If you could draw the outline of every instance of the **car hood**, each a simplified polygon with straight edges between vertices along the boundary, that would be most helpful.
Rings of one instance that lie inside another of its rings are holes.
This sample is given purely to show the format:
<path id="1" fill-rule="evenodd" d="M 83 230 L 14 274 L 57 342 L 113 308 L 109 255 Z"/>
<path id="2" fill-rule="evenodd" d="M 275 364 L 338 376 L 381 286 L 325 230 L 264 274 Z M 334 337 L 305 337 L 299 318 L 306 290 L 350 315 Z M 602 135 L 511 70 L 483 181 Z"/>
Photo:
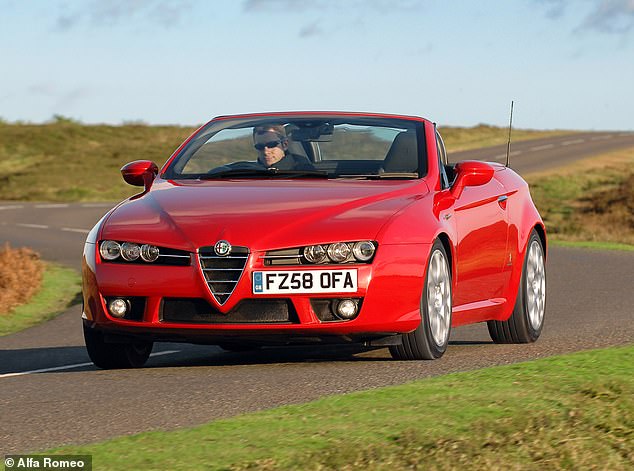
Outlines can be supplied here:
<path id="1" fill-rule="evenodd" d="M 246 246 L 255 251 L 337 241 L 373 239 L 394 214 L 429 191 L 423 180 L 358 180 L 236 180 L 175 182 L 158 180 L 147 194 L 129 199 L 115 209 L 102 227 L 101 239 L 134 241 L 190 250 L 213 244 L 220 239 L 225 239 L 233 245 Z"/>

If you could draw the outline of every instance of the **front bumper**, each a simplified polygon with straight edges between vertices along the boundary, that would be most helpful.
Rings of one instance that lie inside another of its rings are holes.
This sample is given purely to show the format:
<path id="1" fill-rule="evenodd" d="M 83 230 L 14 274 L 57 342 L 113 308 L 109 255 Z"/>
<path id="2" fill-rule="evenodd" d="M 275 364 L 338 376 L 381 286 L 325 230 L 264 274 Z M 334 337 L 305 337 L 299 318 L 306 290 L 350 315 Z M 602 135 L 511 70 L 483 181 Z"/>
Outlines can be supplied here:
<path id="1" fill-rule="evenodd" d="M 260 252 L 252 252 L 233 293 L 223 305 L 219 305 L 209 289 L 201 270 L 196 253 L 190 266 L 169 266 L 104 263 L 97 256 L 95 244 L 86 242 L 83 259 L 83 273 L 84 321 L 89 327 L 115 334 L 139 336 L 159 340 L 212 343 L 236 339 L 250 339 L 270 343 L 332 339 L 356 341 L 412 331 L 420 324 L 419 303 L 424 280 L 424 269 L 431 245 L 425 244 L 381 245 L 372 263 L 344 266 L 356 269 L 358 287 L 356 293 L 298 294 L 283 297 L 276 295 L 254 295 L 252 291 L 252 272 L 271 270 L 262 264 Z M 351 321 L 328 318 L 323 311 L 328 309 L 328 303 L 339 298 L 352 298 L 360 301 L 359 315 Z M 134 319 L 119 319 L 110 315 L 106 307 L 106 300 L 113 297 L 136 298 L 141 304 Z M 278 307 L 285 305 L 289 317 L 280 316 Z M 291 267 L 299 271 L 317 268 L 303 266 Z"/>

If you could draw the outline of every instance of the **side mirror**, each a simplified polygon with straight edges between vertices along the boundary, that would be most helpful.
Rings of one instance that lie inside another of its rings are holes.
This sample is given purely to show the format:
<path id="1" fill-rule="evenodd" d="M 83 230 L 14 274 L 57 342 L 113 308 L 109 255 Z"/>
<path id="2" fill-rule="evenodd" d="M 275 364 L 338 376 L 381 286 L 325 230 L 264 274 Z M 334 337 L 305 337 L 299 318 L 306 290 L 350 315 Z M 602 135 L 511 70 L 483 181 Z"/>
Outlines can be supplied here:
<path id="1" fill-rule="evenodd" d="M 493 177 L 495 170 L 493 166 L 485 162 L 475 161 L 463 161 L 455 165 L 456 178 L 451 190 L 452 195 L 456 198 L 460 196 L 465 187 L 470 186 L 480 186 L 489 182 Z"/>
<path id="2" fill-rule="evenodd" d="M 149 190 L 158 172 L 158 167 L 154 162 L 146 160 L 139 160 L 128 163 L 121 168 L 121 172 L 124 180 L 129 184 L 135 186 L 141 186 L 145 187 L 145 191 Z"/>

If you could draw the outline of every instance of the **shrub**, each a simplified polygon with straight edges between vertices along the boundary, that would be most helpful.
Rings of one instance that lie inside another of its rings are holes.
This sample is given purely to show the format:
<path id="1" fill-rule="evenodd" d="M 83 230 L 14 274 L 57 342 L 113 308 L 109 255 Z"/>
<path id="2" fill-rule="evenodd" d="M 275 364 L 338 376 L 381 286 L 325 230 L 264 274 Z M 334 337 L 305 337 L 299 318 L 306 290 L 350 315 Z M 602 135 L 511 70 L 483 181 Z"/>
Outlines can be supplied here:
<path id="1" fill-rule="evenodd" d="M 43 265 L 38 254 L 29 248 L 21 248 L 15 249 L 10 247 L 8 243 L 0 250 L 0 315 L 6 315 L 14 308 L 29 301 L 33 295 L 37 293 L 42 283 Z"/>

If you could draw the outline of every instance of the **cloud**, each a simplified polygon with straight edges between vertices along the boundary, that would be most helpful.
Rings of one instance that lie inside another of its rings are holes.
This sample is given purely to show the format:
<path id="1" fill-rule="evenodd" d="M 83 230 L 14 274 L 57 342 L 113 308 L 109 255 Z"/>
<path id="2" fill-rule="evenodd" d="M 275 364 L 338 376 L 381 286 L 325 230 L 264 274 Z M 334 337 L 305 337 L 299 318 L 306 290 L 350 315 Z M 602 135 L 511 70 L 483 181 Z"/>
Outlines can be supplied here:
<path id="1" fill-rule="evenodd" d="M 565 0 L 535 0 L 536 2 L 544 5 L 548 7 L 548 9 L 546 12 L 546 16 L 551 19 L 557 19 L 563 16 L 567 5 Z"/>
<path id="2" fill-rule="evenodd" d="M 584 5 L 591 4 L 591 10 L 574 30 L 578 32 L 585 31 L 592 31 L 611 34 L 624 34 L 634 29 L 634 0 L 587 0 Z M 533 2 L 547 7 L 546 16 L 554 20 L 558 19 L 565 15 L 568 9 L 578 9 L 581 3 L 579 1 L 563 0 L 533 0 Z"/>
<path id="3" fill-rule="evenodd" d="M 592 12 L 588 15 L 578 29 L 594 30 L 603 33 L 616 34 L 626 33 L 634 28 L 634 0 L 601 0 Z"/>
<path id="4" fill-rule="evenodd" d="M 57 18 L 56 25 L 56 31 L 67 31 L 75 27 L 83 21 L 88 19 L 93 25 L 102 26 L 110 26 L 124 22 L 130 19 L 144 18 L 163 27 L 169 27 L 179 23 L 183 14 L 190 9 L 190 3 L 176 0 L 93 0 L 83 3 L 76 3 L 79 7 L 75 12 L 66 11 Z"/>
<path id="5" fill-rule="evenodd" d="M 307 25 L 301 28 L 299 32 L 299 38 L 305 38 L 324 35 L 324 32 L 317 21 Z"/>
<path id="6" fill-rule="evenodd" d="M 91 91 L 84 87 L 79 87 L 62 94 L 55 103 L 53 107 L 54 110 L 58 110 L 62 112 L 68 112 L 68 108 L 73 108 L 73 106 L 87 97 L 91 96 Z"/>
<path id="7" fill-rule="evenodd" d="M 64 90 L 56 84 L 51 82 L 40 82 L 38 83 L 34 83 L 26 88 L 27 95 L 35 95 L 46 98 L 52 98 L 54 102 L 54 110 L 59 111 L 63 111 L 67 108 L 71 107 L 78 102 L 92 95 L 92 92 L 89 88 L 82 86 Z"/>
<path id="8" fill-rule="evenodd" d="M 346 7 L 360 13 L 371 10 L 379 11 L 385 13 L 396 11 L 409 10 L 417 9 L 423 6 L 426 0 L 309 0 L 245 0 L 243 4 L 243 10 L 246 12 L 278 12 L 295 13 L 332 8 L 340 9 Z"/>
<path id="9" fill-rule="evenodd" d="M 302 14 L 306 23 L 299 29 L 298 36 L 302 39 L 326 35 L 328 32 L 322 28 L 319 15 L 330 10 L 340 21 L 329 21 L 329 32 L 333 31 L 362 26 L 365 18 L 368 14 L 375 13 L 382 15 L 406 11 L 419 12 L 427 0 L 243 0 L 243 11 L 247 14 Z M 354 13 L 356 19 L 352 21 L 347 21 L 344 27 L 341 23 L 341 18 L 346 17 L 340 13 L 344 9 Z"/>
<path id="10" fill-rule="evenodd" d="M 289 0 L 245 0 L 243 7 L 244 12 L 297 12 L 323 8 L 328 2 L 326 1 Z"/>
<path id="11" fill-rule="evenodd" d="M 30 94 L 46 96 L 57 96 L 58 92 L 55 85 L 51 83 L 47 83 L 41 82 L 43 83 L 37 83 L 32 85 L 27 88 L 27 92 Z"/>

